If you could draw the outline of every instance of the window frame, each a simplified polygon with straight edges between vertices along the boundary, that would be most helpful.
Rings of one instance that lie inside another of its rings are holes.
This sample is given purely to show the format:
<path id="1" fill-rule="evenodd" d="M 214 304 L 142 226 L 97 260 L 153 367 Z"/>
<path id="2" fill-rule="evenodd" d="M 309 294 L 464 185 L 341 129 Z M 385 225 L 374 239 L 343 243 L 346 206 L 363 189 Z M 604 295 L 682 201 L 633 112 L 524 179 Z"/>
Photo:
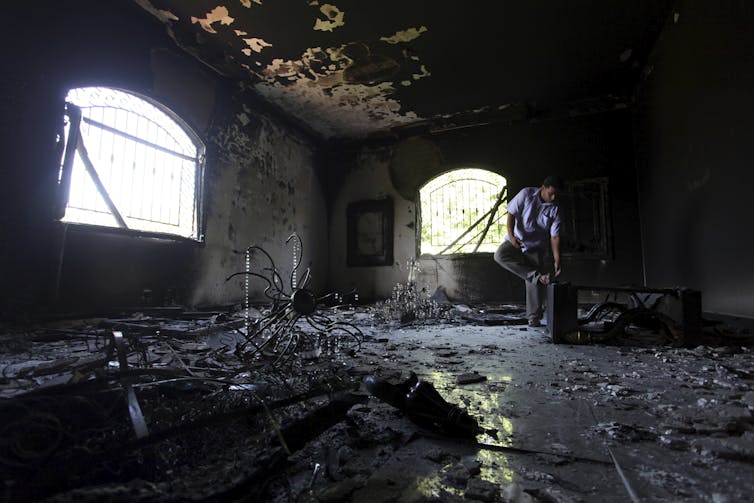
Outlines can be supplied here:
<path id="1" fill-rule="evenodd" d="M 192 236 L 130 227 L 102 225 L 103 224 L 69 221 L 63 220 L 69 201 L 75 157 L 79 155 L 78 144 L 81 124 L 84 120 L 80 107 L 66 100 L 57 137 L 58 165 L 57 189 L 53 217 L 56 222 L 62 225 L 71 226 L 96 233 L 108 233 L 138 237 L 145 237 L 201 244 L 205 242 L 204 183 L 206 160 L 206 145 L 198 133 L 184 120 L 166 105 L 155 99 L 141 93 L 118 87 L 104 86 L 71 87 L 68 92 L 73 90 L 94 87 L 111 90 L 129 95 L 141 100 L 154 107 L 167 116 L 188 138 L 196 148 L 196 157 L 194 161 L 194 180 L 193 209 L 195 222 Z M 107 196 L 98 189 L 100 195 L 108 206 Z M 67 138 L 65 132 L 66 120 L 70 121 Z M 118 220 L 118 215 L 114 211 L 113 216 Z M 119 130 L 117 134 L 128 134 Z M 128 113 L 137 113 L 129 109 Z M 147 141 L 136 137 L 140 141 Z"/>
<path id="2" fill-rule="evenodd" d="M 480 241 L 477 247 L 476 251 L 447 253 L 438 253 L 422 252 L 422 232 L 424 219 L 423 216 L 421 191 L 431 182 L 449 174 L 458 171 L 470 169 L 484 171 L 501 178 L 504 182 L 497 200 L 494 207 L 496 213 L 500 213 L 504 219 L 507 213 L 508 193 L 508 179 L 499 172 L 483 167 L 466 165 L 444 171 L 426 180 L 417 190 L 416 202 L 416 256 L 421 257 L 446 258 L 473 257 L 493 254 L 493 251 L 478 251 L 478 248 L 484 240 L 484 236 Z M 486 228 L 483 233 L 488 233 L 491 226 L 495 222 L 494 213 L 485 226 L 482 222 L 485 215 L 479 218 L 476 226 L 469 228 L 465 232 L 472 228 L 482 225 Z M 457 243 L 452 243 L 447 247 L 452 247 L 457 246 Z M 463 238 L 463 233 L 458 239 Z M 503 226 L 507 224 L 504 220 Z"/>
<path id="3" fill-rule="evenodd" d="M 559 196 L 559 202 L 564 233 L 561 242 L 561 257 L 572 259 L 601 260 L 610 260 L 614 259 L 613 235 L 609 183 L 609 177 L 597 177 L 574 180 L 567 182 L 565 188 Z M 586 208 L 582 205 L 576 203 L 580 200 L 590 202 L 591 208 Z"/>

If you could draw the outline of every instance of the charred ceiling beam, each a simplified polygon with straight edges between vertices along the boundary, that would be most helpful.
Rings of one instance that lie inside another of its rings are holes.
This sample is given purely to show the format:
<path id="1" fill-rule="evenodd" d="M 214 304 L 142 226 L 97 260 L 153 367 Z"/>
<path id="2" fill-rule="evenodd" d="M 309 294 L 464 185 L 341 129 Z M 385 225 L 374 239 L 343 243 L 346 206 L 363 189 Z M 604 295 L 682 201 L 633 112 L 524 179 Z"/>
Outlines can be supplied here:
<path id="1" fill-rule="evenodd" d="M 330 148 L 356 147 L 360 144 L 375 146 L 391 144 L 404 139 L 417 136 L 435 135 L 457 130 L 495 125 L 509 125 L 543 122 L 611 112 L 631 108 L 634 99 L 629 96 L 615 96 L 610 95 L 580 100 L 557 105 L 544 105 L 532 102 L 527 102 L 493 107 L 437 118 L 422 120 L 406 125 L 395 127 L 387 131 L 379 132 L 362 139 L 338 138 L 329 141 Z"/>

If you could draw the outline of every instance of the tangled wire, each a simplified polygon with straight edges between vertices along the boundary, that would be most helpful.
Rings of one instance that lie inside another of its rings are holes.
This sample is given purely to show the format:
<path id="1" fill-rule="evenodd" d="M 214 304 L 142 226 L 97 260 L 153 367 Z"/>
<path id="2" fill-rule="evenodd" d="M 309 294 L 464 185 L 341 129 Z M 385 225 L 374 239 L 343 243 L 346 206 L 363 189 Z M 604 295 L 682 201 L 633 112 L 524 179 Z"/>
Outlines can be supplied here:
<path id="1" fill-rule="evenodd" d="M 293 244 L 293 263 L 287 285 L 270 254 L 258 245 L 251 245 L 245 251 L 245 270 L 228 276 L 227 281 L 237 276 L 245 276 L 245 329 L 242 333 L 246 340 L 236 346 L 236 354 L 245 361 L 267 357 L 272 358 L 272 366 L 282 365 L 298 354 L 313 352 L 317 356 L 323 353 L 334 355 L 354 352 L 360 348 L 364 336 L 359 328 L 349 323 L 332 319 L 326 312 L 317 309 L 325 299 L 338 297 L 334 292 L 319 297 L 308 287 L 312 278 L 309 266 L 304 271 L 302 280 L 298 282 L 298 272 L 303 254 L 303 243 L 298 234 L 294 233 L 286 240 L 286 245 Z M 259 278 L 267 284 L 263 294 L 272 302 L 269 308 L 260 318 L 252 321 L 250 313 L 250 278 Z M 252 262 L 259 266 L 252 269 Z"/>

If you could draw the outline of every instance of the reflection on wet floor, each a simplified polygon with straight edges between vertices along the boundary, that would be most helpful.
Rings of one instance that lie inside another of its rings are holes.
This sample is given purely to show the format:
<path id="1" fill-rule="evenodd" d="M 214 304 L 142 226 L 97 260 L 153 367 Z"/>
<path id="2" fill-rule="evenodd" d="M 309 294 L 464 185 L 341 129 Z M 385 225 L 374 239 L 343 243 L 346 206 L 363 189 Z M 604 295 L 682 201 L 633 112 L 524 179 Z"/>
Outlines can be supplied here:
<path id="1" fill-rule="evenodd" d="M 722 368 L 705 356 L 730 352 L 704 348 L 688 349 L 670 347 L 648 348 L 553 345 L 541 331 L 494 327 L 428 327 L 393 331 L 388 337 L 396 352 L 407 346 L 409 358 L 397 359 L 434 385 L 447 401 L 464 406 L 487 430 L 497 430 L 497 439 L 486 433 L 477 437 L 479 443 L 518 448 L 529 453 L 499 452 L 482 448 L 474 454 L 481 467 L 478 479 L 494 483 L 500 490 L 516 482 L 532 495 L 553 497 L 555 501 L 630 501 L 625 483 L 646 501 L 663 501 L 674 498 L 704 501 L 737 501 L 752 488 L 752 482 L 742 482 L 749 469 L 746 453 L 736 457 L 739 461 L 731 463 L 707 450 L 695 450 L 688 441 L 661 440 L 662 429 L 683 418 L 667 412 L 683 410 L 684 404 L 707 404 L 711 398 L 700 398 L 700 391 L 718 387 L 721 391 L 737 389 L 751 397 L 751 371 L 737 372 L 748 379 L 733 385 L 720 378 L 717 385 L 696 375 Z M 740 393 L 730 395 L 738 406 L 728 413 L 752 426 L 751 406 Z M 737 348 L 738 368 L 750 368 L 754 360 L 747 347 Z M 447 485 L 442 466 L 435 475 L 421 480 L 427 486 Z M 458 376 L 476 371 L 487 380 L 459 386 Z M 620 479 L 608 453 L 608 445 L 628 475 L 629 482 Z M 680 378 L 694 385 L 678 389 L 668 388 L 668 383 Z M 719 466 L 724 465 L 730 485 L 719 479 Z M 664 431 L 674 437 L 685 430 L 675 427 Z"/>
<path id="2" fill-rule="evenodd" d="M 447 371 L 431 371 L 423 378 L 432 383 L 450 403 L 461 404 L 479 421 L 480 425 L 487 432 L 477 435 L 476 439 L 478 443 L 507 447 L 511 447 L 510 442 L 515 434 L 512 420 L 501 413 L 501 405 L 505 403 L 506 398 L 505 391 L 506 383 L 510 383 L 513 378 L 509 375 L 485 375 L 487 381 L 462 388 L 456 385 L 457 376 Z M 513 472 L 509 456 L 503 453 L 480 449 L 477 455 L 482 463 L 481 478 L 504 487 L 510 484 L 513 479 Z"/>

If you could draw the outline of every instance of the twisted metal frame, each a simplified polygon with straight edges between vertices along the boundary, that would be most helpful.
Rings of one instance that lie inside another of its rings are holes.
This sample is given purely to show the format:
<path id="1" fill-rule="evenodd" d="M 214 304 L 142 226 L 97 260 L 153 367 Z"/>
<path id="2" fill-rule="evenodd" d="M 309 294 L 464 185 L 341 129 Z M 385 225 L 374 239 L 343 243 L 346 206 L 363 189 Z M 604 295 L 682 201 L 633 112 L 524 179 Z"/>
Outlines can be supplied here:
<path id="1" fill-rule="evenodd" d="M 339 295 L 335 291 L 318 297 L 309 287 L 312 277 L 309 266 L 303 272 L 303 278 L 299 283 L 298 272 L 303 254 L 303 243 L 299 235 L 294 232 L 285 241 L 286 245 L 293 244 L 291 273 L 286 284 L 271 255 L 259 245 L 251 245 L 245 251 L 245 270 L 227 276 L 226 281 L 238 276 L 245 276 L 245 332 L 241 332 L 246 340 L 235 348 L 238 356 L 247 361 L 267 356 L 273 356 L 272 366 L 283 364 L 302 351 L 319 350 L 336 356 L 342 351 L 359 350 L 364 337 L 361 330 L 353 324 L 333 319 L 318 308 L 323 301 L 332 298 L 338 299 Z M 259 278 L 266 283 L 264 294 L 271 302 L 268 312 L 252 322 L 250 314 L 250 278 Z M 256 256 L 268 263 L 260 271 L 252 270 L 252 259 Z M 307 326 L 315 332 L 311 333 L 303 329 Z"/>

